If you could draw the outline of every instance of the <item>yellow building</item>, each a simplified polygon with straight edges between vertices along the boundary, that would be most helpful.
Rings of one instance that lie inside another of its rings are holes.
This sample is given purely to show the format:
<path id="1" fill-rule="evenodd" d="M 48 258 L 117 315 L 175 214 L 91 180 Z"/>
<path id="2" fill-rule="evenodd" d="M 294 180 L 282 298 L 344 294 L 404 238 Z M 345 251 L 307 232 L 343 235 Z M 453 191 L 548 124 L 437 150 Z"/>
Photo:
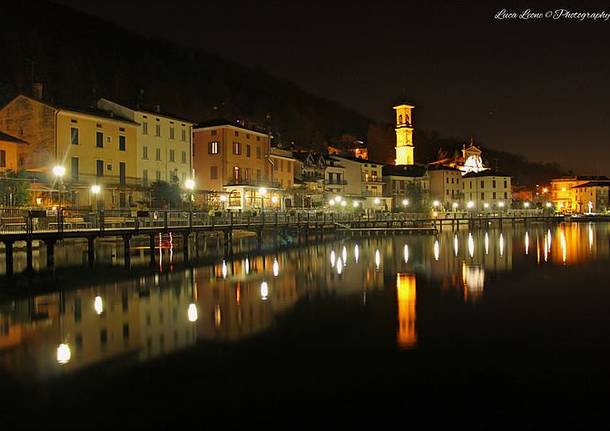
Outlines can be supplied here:
<path id="1" fill-rule="evenodd" d="M 463 198 L 462 172 L 458 169 L 453 167 L 441 165 L 434 165 L 428 168 L 428 173 L 430 180 L 430 195 L 432 200 L 439 201 L 446 209 L 451 209 L 454 203 L 460 204 Z"/>
<path id="2" fill-rule="evenodd" d="M 79 109 L 64 107 L 21 95 L 15 98 L 0 110 L 0 129 L 30 143 L 21 156 L 23 168 L 44 173 L 53 179 L 53 167 L 62 165 L 66 172 L 61 180 L 57 179 L 52 189 L 63 191 L 64 200 L 62 205 L 78 207 L 102 205 L 107 208 L 127 208 L 135 205 L 138 198 L 137 151 L 137 123 L 119 118 L 114 115 L 95 108 Z M 91 186 L 95 184 L 102 188 L 98 195 L 92 195 Z"/>
<path id="3" fill-rule="evenodd" d="M 276 147 L 272 147 L 270 153 L 270 161 L 273 166 L 272 173 L 272 179 L 274 183 L 279 183 L 280 188 L 288 192 L 284 194 L 282 207 L 284 208 L 293 206 L 293 200 L 291 192 L 294 185 L 295 165 L 296 160 L 293 156 L 292 151 L 282 149 Z"/>
<path id="4" fill-rule="evenodd" d="M 117 116 L 139 124 L 137 131 L 137 176 L 142 178 L 142 183 L 145 187 L 156 181 L 174 182 L 183 185 L 186 179 L 192 178 L 192 154 L 191 150 L 192 128 L 192 123 L 175 115 L 161 112 L 159 104 L 155 106 L 153 110 L 146 110 L 139 107 L 128 107 L 106 99 L 100 99 L 97 104 L 98 108 L 113 113 Z"/>
<path id="5" fill-rule="evenodd" d="M 575 176 L 555 179 L 551 180 L 551 200 L 556 210 L 565 213 L 573 213 L 596 212 L 605 211 L 608 205 L 607 188 L 610 184 L 610 178 L 603 176 Z"/>
<path id="6" fill-rule="evenodd" d="M 410 165 L 414 164 L 414 154 L 413 135 L 412 118 L 411 116 L 414 106 L 405 104 L 402 104 L 394 107 L 396 119 L 396 125 L 395 129 L 396 133 L 396 156 L 395 165 Z"/>
<path id="7" fill-rule="evenodd" d="M 16 171 L 21 168 L 19 155 L 27 149 L 26 142 L 9 134 L 0 131 L 0 173 L 8 171 Z"/>

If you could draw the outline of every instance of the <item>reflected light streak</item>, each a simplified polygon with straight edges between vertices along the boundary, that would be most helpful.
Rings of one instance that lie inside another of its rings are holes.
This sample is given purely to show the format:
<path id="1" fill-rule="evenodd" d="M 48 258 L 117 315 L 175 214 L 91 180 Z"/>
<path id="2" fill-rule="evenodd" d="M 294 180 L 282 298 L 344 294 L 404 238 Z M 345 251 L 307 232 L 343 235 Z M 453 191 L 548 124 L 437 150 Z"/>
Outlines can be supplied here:
<path id="1" fill-rule="evenodd" d="M 343 262 L 342 258 L 338 258 L 336 264 L 336 270 L 338 275 L 341 275 L 343 270 Z"/>
<path id="2" fill-rule="evenodd" d="M 356 244 L 354 248 L 354 258 L 356 263 L 358 263 L 359 259 L 359 246 Z"/>
<path id="3" fill-rule="evenodd" d="M 397 273 L 397 292 L 398 314 L 397 344 L 399 349 L 408 349 L 412 348 L 416 345 L 417 339 L 416 329 L 415 325 L 416 321 L 416 276 L 413 274 Z"/>
<path id="4" fill-rule="evenodd" d="M 342 261 L 344 265 L 347 263 L 347 250 L 345 246 L 343 246 L 342 251 Z"/>
<path id="5" fill-rule="evenodd" d="M 471 233 L 469 233 L 468 236 L 468 251 L 471 258 L 473 258 L 474 254 L 475 244 L 474 245 L 474 240 Z"/>
<path id="6" fill-rule="evenodd" d="M 589 247 L 589 251 L 592 251 L 593 241 L 593 232 L 592 223 L 589 223 L 588 230 L 588 237 Z"/>
<path id="7" fill-rule="evenodd" d="M 403 248 L 403 252 L 404 262 L 407 263 L 408 263 L 409 257 L 409 248 L 407 244 L 405 244 Z"/>
<path id="8" fill-rule="evenodd" d="M 567 260 L 567 244 L 564 231 L 563 228 L 560 233 L 560 243 L 562 255 L 562 262 L 565 264 Z"/>
<path id="9" fill-rule="evenodd" d="M 330 255 L 330 259 L 331 267 L 333 267 L 334 268 L 336 260 L 336 255 L 334 250 L 332 250 Z"/>
<path id="10" fill-rule="evenodd" d="M 434 257 L 436 261 L 438 261 L 440 256 L 440 247 L 438 239 L 434 241 Z"/>
<path id="11" fill-rule="evenodd" d="M 477 300 L 482 294 L 484 290 L 484 285 L 485 271 L 481 266 L 475 265 L 468 265 L 464 262 L 462 266 L 462 276 L 465 289 L 466 300 Z"/>
<path id="12" fill-rule="evenodd" d="M 529 251 L 529 235 L 527 231 L 525 234 L 525 238 L 524 242 L 525 246 L 525 254 L 528 255 Z"/>
<path id="13" fill-rule="evenodd" d="M 548 253 L 549 249 L 548 244 L 548 239 L 545 235 L 544 242 L 544 261 L 547 262 L 548 260 Z"/>
<path id="14" fill-rule="evenodd" d="M 274 261 L 272 267 L 273 276 L 276 277 L 279 275 L 279 264 L 277 258 L 274 258 Z"/>
<path id="15" fill-rule="evenodd" d="M 267 282 L 263 281 L 261 284 L 260 288 L 260 292 L 261 298 L 263 301 L 267 300 L 268 298 L 269 291 Z"/>
<path id="16" fill-rule="evenodd" d="M 56 354 L 57 362 L 61 365 L 67 364 L 70 361 L 71 357 L 71 352 L 70 347 L 66 344 L 63 343 L 58 346 Z"/>
<path id="17" fill-rule="evenodd" d="M 101 314 L 103 313 L 103 301 L 101 297 L 102 296 L 96 296 L 94 300 L 94 307 L 96 314 L 100 315 Z"/>
<path id="18" fill-rule="evenodd" d="M 248 257 L 247 259 L 246 257 L 244 266 L 245 272 L 245 274 L 248 275 L 250 271 L 250 263 Z"/>
<path id="19" fill-rule="evenodd" d="M 454 253 L 457 258 L 458 255 L 459 247 L 459 243 L 458 240 L 457 235 L 454 235 L 453 243 Z"/>
<path id="20" fill-rule="evenodd" d="M 189 322 L 196 322 L 198 318 L 198 312 L 196 304 L 192 303 L 190 305 L 189 303 L 187 314 Z"/>
<path id="21" fill-rule="evenodd" d="M 221 274 L 222 272 L 222 277 L 225 278 L 227 277 L 228 270 L 227 267 L 225 260 L 223 260 L 222 263 Z"/>
<path id="22" fill-rule="evenodd" d="M 380 268 L 381 258 L 380 252 L 378 248 L 375 252 L 375 263 L 376 269 L 378 269 Z"/>
<path id="23" fill-rule="evenodd" d="M 548 250 L 550 253 L 551 249 L 552 243 L 552 238 L 550 229 L 548 229 L 547 232 L 547 244 Z"/>
<path id="24" fill-rule="evenodd" d="M 500 232 L 499 245 L 500 256 L 503 256 L 504 252 L 504 246 L 505 246 L 503 234 L 501 233 Z"/>
<path id="25" fill-rule="evenodd" d="M 487 232 L 485 234 L 484 240 L 485 254 L 488 255 L 489 253 L 489 236 Z"/>

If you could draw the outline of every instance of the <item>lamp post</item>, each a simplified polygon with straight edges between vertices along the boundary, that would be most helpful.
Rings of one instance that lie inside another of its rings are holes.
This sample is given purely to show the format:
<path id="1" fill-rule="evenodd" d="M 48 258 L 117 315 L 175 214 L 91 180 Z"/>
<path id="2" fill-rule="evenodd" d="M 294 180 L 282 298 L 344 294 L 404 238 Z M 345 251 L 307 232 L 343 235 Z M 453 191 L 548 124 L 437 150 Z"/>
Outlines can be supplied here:
<path id="1" fill-rule="evenodd" d="M 188 190 L 189 204 L 189 211 L 192 212 L 193 206 L 193 191 L 195 187 L 195 181 L 192 179 L 187 179 L 184 184 L 185 188 Z"/>
<path id="2" fill-rule="evenodd" d="M 92 203 L 92 207 L 94 206 L 94 209 L 97 210 L 97 204 L 98 196 L 101 191 L 101 189 L 100 185 L 96 184 L 95 184 L 91 186 L 90 191 L 93 197 L 92 199 L 95 203 L 95 205 L 93 205 L 93 201 Z"/>
<path id="3" fill-rule="evenodd" d="M 259 189 L 259 193 L 261 197 L 261 214 L 264 210 L 264 198 L 267 193 L 267 189 L 264 187 L 260 187 Z"/>
<path id="4" fill-rule="evenodd" d="M 226 194 L 221 194 L 219 198 L 219 199 L 221 203 L 221 208 L 224 213 L 225 210 L 225 204 L 228 200 L 228 198 Z"/>
<path id="5" fill-rule="evenodd" d="M 63 178 L 65 174 L 65 167 L 64 167 L 60 165 L 57 165 L 53 167 L 52 172 L 54 176 L 55 176 L 58 183 L 58 198 L 59 202 L 58 207 L 60 210 L 62 206 L 62 198 L 61 193 L 63 186 Z"/>

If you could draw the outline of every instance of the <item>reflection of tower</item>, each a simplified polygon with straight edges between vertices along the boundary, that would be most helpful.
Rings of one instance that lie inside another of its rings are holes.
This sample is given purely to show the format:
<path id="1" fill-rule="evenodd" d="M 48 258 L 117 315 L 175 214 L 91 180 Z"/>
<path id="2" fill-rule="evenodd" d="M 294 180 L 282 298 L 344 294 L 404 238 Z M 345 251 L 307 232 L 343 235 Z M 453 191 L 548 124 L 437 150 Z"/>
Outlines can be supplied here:
<path id="1" fill-rule="evenodd" d="M 396 118 L 396 156 L 395 165 L 414 165 L 414 159 L 413 130 L 411 119 L 411 111 L 414 107 L 410 105 L 402 104 L 394 107 Z"/>
<path id="2" fill-rule="evenodd" d="M 397 289 L 398 311 L 398 321 L 397 344 L 400 349 L 408 349 L 414 347 L 417 341 L 416 328 L 415 330 L 416 312 L 416 276 L 413 274 L 397 273 Z"/>

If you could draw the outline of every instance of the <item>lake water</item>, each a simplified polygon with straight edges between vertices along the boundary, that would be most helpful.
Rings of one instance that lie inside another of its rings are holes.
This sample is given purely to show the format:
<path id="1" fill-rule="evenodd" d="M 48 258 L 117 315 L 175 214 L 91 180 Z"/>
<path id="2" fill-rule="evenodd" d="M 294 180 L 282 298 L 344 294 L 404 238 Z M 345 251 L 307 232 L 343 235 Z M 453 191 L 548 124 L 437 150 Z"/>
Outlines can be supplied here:
<path id="1" fill-rule="evenodd" d="M 39 279 L 16 296 L 5 293 L 0 301 L 0 373 L 4 399 L 0 412 L 6 426 L 96 427 L 157 425 L 171 427 L 194 419 L 200 428 L 213 423 L 227 428 L 258 423 L 282 427 L 339 420 L 344 424 L 384 426 L 398 421 L 404 426 L 468 425 L 474 427 L 565 425 L 595 427 L 605 408 L 610 358 L 610 224 L 533 225 L 443 232 L 438 236 L 407 236 L 347 238 L 258 254 L 239 250 L 235 258 L 223 257 L 221 250 L 209 245 L 202 253 L 210 264 L 181 265 L 178 251 L 175 266 L 167 250 L 157 268 L 146 268 L 147 256 L 134 260 L 134 270 L 124 270 L 111 251 L 95 270 L 81 267 L 82 252 L 68 245 L 65 260 L 58 251 L 59 267 L 50 279 Z"/>

